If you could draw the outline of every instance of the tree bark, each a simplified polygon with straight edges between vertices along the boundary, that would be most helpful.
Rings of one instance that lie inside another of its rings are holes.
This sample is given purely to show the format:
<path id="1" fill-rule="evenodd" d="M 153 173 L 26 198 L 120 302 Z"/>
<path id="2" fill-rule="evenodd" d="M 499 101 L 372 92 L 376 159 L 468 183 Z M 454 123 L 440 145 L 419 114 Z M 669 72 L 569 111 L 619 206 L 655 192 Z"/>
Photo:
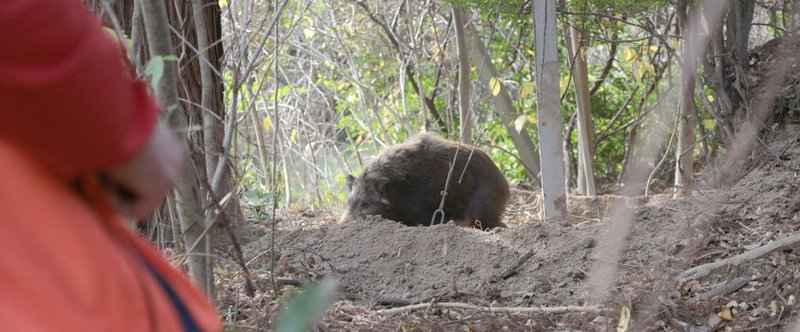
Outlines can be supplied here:
<path id="1" fill-rule="evenodd" d="M 556 4 L 555 0 L 533 0 L 533 9 L 537 97 L 537 105 L 539 132 L 540 152 L 544 209 L 544 218 L 558 218 L 566 215 L 566 193 L 563 160 L 561 145 L 562 135 L 562 128 L 559 95 L 559 66 L 557 52 L 558 45 L 556 36 L 557 24 L 555 12 Z"/>
<path id="2" fill-rule="evenodd" d="M 469 61 L 469 56 L 466 44 L 465 27 L 464 8 L 459 5 L 453 5 L 452 8 L 455 24 L 455 30 L 457 45 L 459 68 L 458 95 L 459 102 L 460 120 L 461 131 L 460 136 L 464 144 L 472 144 L 472 119 L 470 110 L 471 84 L 471 69 Z"/>
<path id="3" fill-rule="evenodd" d="M 696 111 L 695 97 L 695 78 L 697 60 L 689 49 L 698 46 L 694 43 L 695 39 L 688 29 L 690 16 L 695 15 L 694 7 L 690 7 L 686 0 L 679 0 L 677 5 L 679 29 L 683 38 L 681 48 L 682 57 L 681 66 L 681 85 L 679 106 L 678 135 L 678 142 L 676 148 L 674 185 L 676 189 L 675 197 L 691 196 L 692 192 L 693 171 L 693 154 L 695 143 L 695 135 L 696 121 L 694 115 Z"/>
<path id="4" fill-rule="evenodd" d="M 208 238 L 203 236 L 205 227 L 203 223 L 199 192 L 199 185 L 193 163 L 187 161 L 187 167 L 175 187 L 175 193 L 177 212 L 183 234 L 183 239 L 189 259 L 189 274 L 193 281 L 208 294 L 213 293 L 213 275 L 209 275 L 209 263 L 207 259 L 209 255 Z M 149 50 L 151 57 L 172 55 L 169 24 L 164 2 L 157 0 L 142 0 L 141 4 L 146 33 L 149 44 Z M 164 73 L 155 90 L 160 103 L 169 117 L 169 122 L 173 127 L 183 131 L 188 128 L 186 116 L 178 98 L 177 79 L 176 67 L 174 61 L 164 61 Z"/>
<path id="5" fill-rule="evenodd" d="M 577 103 L 577 109 L 578 159 L 578 170 L 577 185 L 578 193 L 583 195 L 596 196 L 594 176 L 594 143 L 593 126 L 591 114 L 591 104 L 588 80 L 588 67 L 583 53 L 584 39 L 580 31 L 574 27 L 568 27 L 567 43 L 570 54 L 568 58 L 572 61 L 572 69 L 573 85 Z"/>
<path id="6" fill-rule="evenodd" d="M 519 131 L 513 126 L 513 122 L 518 116 L 514 104 L 506 87 L 501 84 L 499 93 L 492 96 L 492 102 L 494 107 L 494 111 L 498 114 L 510 137 L 519 155 L 520 160 L 528 172 L 528 176 L 533 180 L 539 182 L 540 165 L 539 160 L 538 151 L 532 140 L 525 130 Z M 492 84 L 492 79 L 498 77 L 497 71 L 493 64 L 486 48 L 478 36 L 474 28 L 471 24 L 467 23 L 465 29 L 469 44 L 467 48 L 470 52 L 470 56 L 473 62 L 478 68 L 479 78 L 485 89 L 491 90 Z"/>
<path id="7" fill-rule="evenodd" d="M 180 83 L 187 100 L 200 100 L 200 106 L 190 106 L 190 111 L 203 125 L 203 130 L 196 135 L 195 140 L 203 153 L 195 157 L 205 166 L 200 178 L 203 191 L 209 201 L 218 200 L 234 190 L 230 178 L 230 167 L 220 157 L 228 153 L 223 146 L 223 138 L 230 129 L 222 125 L 227 118 L 223 95 L 223 89 L 221 73 L 222 69 L 223 46 L 221 42 L 221 14 L 217 2 L 210 0 L 193 0 L 184 4 L 187 17 L 192 17 L 188 24 L 182 25 L 183 39 L 177 42 L 186 45 L 180 48 L 186 52 L 182 58 L 187 59 L 181 73 L 184 79 Z M 239 202 L 235 196 L 231 196 L 224 206 L 220 224 L 227 224 L 237 230 L 244 226 L 245 222 Z M 214 219 L 206 216 L 207 223 Z M 215 209 L 210 209 L 207 213 L 211 214 Z M 176 19 L 182 15 L 175 13 Z M 223 238 L 214 236 L 214 240 Z"/>
<path id="8" fill-rule="evenodd" d="M 755 0 L 740 0 L 738 1 L 731 1 L 728 10 L 727 25 L 728 23 L 728 43 L 736 61 L 737 66 L 742 69 L 747 69 L 749 66 L 749 37 L 751 29 L 755 6 Z"/>

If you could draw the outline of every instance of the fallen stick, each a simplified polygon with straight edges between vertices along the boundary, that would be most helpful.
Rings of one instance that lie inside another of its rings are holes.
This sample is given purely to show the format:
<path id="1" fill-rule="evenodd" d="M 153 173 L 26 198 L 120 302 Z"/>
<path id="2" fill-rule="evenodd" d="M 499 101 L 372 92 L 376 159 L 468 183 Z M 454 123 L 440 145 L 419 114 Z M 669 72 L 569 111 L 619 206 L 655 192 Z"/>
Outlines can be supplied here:
<path id="1" fill-rule="evenodd" d="M 717 296 L 722 295 L 726 295 L 734 292 L 745 286 L 751 279 L 745 278 L 736 278 L 710 291 L 697 295 L 697 299 L 703 301 L 710 300 Z"/>
<path id="2" fill-rule="evenodd" d="M 552 313 L 554 314 L 570 312 L 599 312 L 601 308 L 598 306 L 569 306 L 547 307 L 489 307 L 469 304 L 465 303 L 443 302 L 439 303 L 435 302 L 411 305 L 397 308 L 377 310 L 377 313 L 383 315 L 391 315 L 423 309 L 434 308 L 466 309 L 468 310 L 485 311 L 493 313 Z"/>
<path id="3" fill-rule="evenodd" d="M 526 254 L 517 259 L 513 264 L 497 277 L 493 278 L 496 280 L 502 279 L 506 279 L 515 274 L 520 267 L 528 260 L 534 255 L 533 251 L 529 250 Z"/>
<path id="4" fill-rule="evenodd" d="M 735 266 L 748 261 L 759 258 L 776 250 L 785 248 L 800 242 L 800 234 L 796 234 L 769 243 L 760 247 L 750 250 L 738 255 L 725 259 L 702 265 L 694 267 L 685 271 L 678 276 L 678 280 L 695 280 L 707 276 L 715 270 L 720 268 L 733 265 Z"/>

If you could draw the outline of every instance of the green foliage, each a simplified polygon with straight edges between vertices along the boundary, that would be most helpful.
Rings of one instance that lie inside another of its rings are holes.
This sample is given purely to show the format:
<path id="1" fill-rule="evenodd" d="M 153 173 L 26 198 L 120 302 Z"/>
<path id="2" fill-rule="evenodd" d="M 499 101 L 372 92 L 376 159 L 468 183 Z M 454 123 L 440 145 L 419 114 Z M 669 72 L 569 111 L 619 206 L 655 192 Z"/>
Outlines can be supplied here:
<path id="1" fill-rule="evenodd" d="M 173 55 L 167 56 L 156 56 L 152 57 L 145 67 L 144 72 L 144 76 L 150 76 L 151 80 L 151 86 L 156 87 L 164 73 L 164 61 L 178 61 L 177 57 Z"/>
<path id="2" fill-rule="evenodd" d="M 333 301 L 336 291 L 334 282 L 324 281 L 322 283 L 314 285 L 296 295 L 293 287 L 288 287 L 289 291 L 284 291 L 278 299 L 278 303 L 285 302 L 288 297 L 292 299 L 278 316 L 274 331 L 279 332 L 304 332 L 309 330 L 317 319 Z"/>
<path id="3" fill-rule="evenodd" d="M 359 3 L 323 2 L 311 2 L 307 7 L 290 4 L 292 15 L 280 20 L 278 25 L 287 41 L 278 52 L 278 59 L 266 58 L 265 63 L 277 61 L 283 72 L 276 90 L 271 72 L 261 72 L 243 86 L 238 111 L 258 110 L 257 120 L 241 120 L 242 126 L 261 126 L 270 136 L 279 125 L 279 188 L 264 189 L 266 177 L 253 149 L 240 148 L 242 171 L 238 173 L 245 193 L 244 205 L 252 219 L 269 221 L 261 206 L 270 206 L 277 192 L 293 191 L 282 205 L 333 207 L 345 200 L 344 179 L 348 172 L 358 174 L 360 166 L 388 145 L 402 142 L 425 126 L 425 112 L 411 79 L 418 80 L 445 122 L 444 127 L 436 124 L 428 113 L 429 128 L 451 139 L 458 137 L 459 125 L 456 49 L 449 6 L 415 5 L 405 9 L 403 15 L 396 15 L 392 6 L 378 6 L 372 2 L 365 2 L 372 15 L 368 15 Z M 637 118 L 654 103 L 658 91 L 667 85 L 660 71 L 671 70 L 668 53 L 675 49 L 675 38 L 669 35 L 670 27 L 655 26 L 670 21 L 660 15 L 666 5 L 663 1 L 627 0 L 578 0 L 559 3 L 558 42 L 563 121 L 567 122 L 576 109 L 563 31 L 566 23 L 588 33 L 589 44 L 585 46 L 590 86 L 600 79 L 611 54 L 612 42 L 617 46 L 610 71 L 592 98 L 592 117 L 595 137 L 604 136 L 596 147 L 595 163 L 598 176 L 614 177 L 619 174 L 626 152 L 629 130 L 638 125 Z M 457 3 L 479 10 L 471 21 L 487 47 L 498 74 L 494 81 L 508 88 L 517 113 L 511 123 L 503 123 L 492 109 L 491 96 L 497 92 L 474 83 L 472 110 L 477 119 L 475 130 L 476 145 L 487 152 L 510 180 L 529 180 L 505 126 L 527 132 L 536 144 L 538 123 L 530 1 L 452 0 Z M 384 20 L 401 46 L 394 46 L 380 24 L 373 22 L 374 16 Z M 270 112 L 272 100 L 277 96 L 282 105 L 277 121 Z M 577 142 L 574 130 L 569 155 L 576 167 Z M 656 38 L 642 29 L 643 24 L 666 33 Z M 252 146 L 253 133 L 244 132 L 238 141 Z M 479 83 L 478 70 L 472 70 L 471 79 Z M 313 164 L 300 172 L 293 168 Z M 226 87 L 230 84 L 229 73 L 225 73 Z M 262 64 L 258 70 L 265 70 L 271 66 Z"/>
<path id="4" fill-rule="evenodd" d="M 266 191 L 258 187 L 251 187 L 251 189 L 244 192 L 242 196 L 241 204 L 246 214 L 246 219 L 261 222 L 268 223 L 272 222 L 271 210 L 273 205 L 273 200 L 276 199 L 277 193 Z"/>

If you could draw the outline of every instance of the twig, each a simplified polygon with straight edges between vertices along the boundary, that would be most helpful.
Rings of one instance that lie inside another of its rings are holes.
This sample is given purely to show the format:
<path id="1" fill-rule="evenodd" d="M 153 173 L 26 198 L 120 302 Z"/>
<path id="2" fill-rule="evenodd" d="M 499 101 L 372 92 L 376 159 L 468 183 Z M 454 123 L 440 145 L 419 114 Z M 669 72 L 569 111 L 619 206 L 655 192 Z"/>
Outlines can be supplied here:
<path id="1" fill-rule="evenodd" d="M 507 313 L 511 312 L 522 313 L 550 313 L 555 314 L 571 312 L 600 312 L 601 306 L 568 306 L 546 307 L 489 307 L 469 304 L 465 303 L 445 302 L 442 303 L 430 302 L 389 309 L 378 310 L 377 313 L 381 315 L 392 315 L 421 309 L 436 308 L 464 309 L 469 310 L 486 311 L 494 313 Z"/>
<path id="2" fill-rule="evenodd" d="M 740 264 L 760 257 L 779 249 L 785 248 L 800 242 L 800 234 L 796 234 L 769 243 L 763 246 L 750 250 L 738 255 L 725 259 L 702 265 L 694 267 L 681 273 L 678 277 L 679 280 L 693 280 L 705 277 L 715 270 L 723 267 Z"/>
<path id="3" fill-rule="evenodd" d="M 496 281 L 502 279 L 506 279 L 510 277 L 515 274 L 520 267 L 528 260 L 533 256 L 534 252 L 530 249 L 528 252 L 519 258 L 510 266 L 498 276 L 493 279 Z"/>
<path id="4" fill-rule="evenodd" d="M 746 278 L 736 278 L 710 291 L 697 295 L 697 299 L 702 301 L 706 301 L 712 299 L 717 296 L 722 295 L 726 295 L 734 292 L 738 290 L 744 286 L 750 281 Z"/>

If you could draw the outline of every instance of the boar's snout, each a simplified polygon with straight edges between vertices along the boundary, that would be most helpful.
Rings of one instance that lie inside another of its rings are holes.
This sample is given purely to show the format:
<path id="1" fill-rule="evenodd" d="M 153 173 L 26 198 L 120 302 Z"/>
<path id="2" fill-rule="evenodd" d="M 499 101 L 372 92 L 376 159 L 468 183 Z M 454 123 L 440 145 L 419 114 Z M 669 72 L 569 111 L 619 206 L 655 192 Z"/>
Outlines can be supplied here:
<path id="1" fill-rule="evenodd" d="M 387 179 L 374 179 L 362 177 L 357 178 L 349 174 L 346 179 L 348 201 L 345 211 L 340 219 L 341 223 L 353 218 L 363 218 L 367 216 L 378 215 L 382 215 L 385 210 L 390 204 L 385 189 Z"/>

